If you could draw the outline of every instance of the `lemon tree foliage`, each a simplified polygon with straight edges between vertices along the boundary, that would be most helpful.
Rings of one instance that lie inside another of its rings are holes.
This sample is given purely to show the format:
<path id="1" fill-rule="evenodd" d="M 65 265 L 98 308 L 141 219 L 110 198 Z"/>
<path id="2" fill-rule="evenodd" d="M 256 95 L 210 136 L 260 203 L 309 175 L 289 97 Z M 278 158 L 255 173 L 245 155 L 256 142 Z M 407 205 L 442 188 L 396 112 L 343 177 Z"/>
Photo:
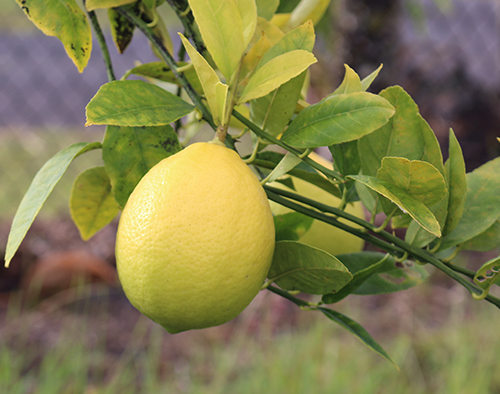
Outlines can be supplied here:
<path id="1" fill-rule="evenodd" d="M 467 174 L 461 146 L 451 129 L 446 163 L 435 133 L 421 115 L 418 106 L 402 86 L 390 86 L 380 92 L 368 91 L 383 66 L 362 77 L 346 64 L 344 79 L 331 93 L 317 102 L 308 102 L 309 73 L 314 71 L 315 27 L 326 13 L 330 0 L 185 0 L 174 2 L 147 0 L 88 0 L 81 5 L 75 0 L 17 1 L 27 15 L 45 34 L 57 37 L 81 72 L 91 56 L 91 23 L 97 33 L 102 30 L 94 9 L 107 9 L 112 39 L 121 53 L 136 34 L 145 34 L 159 59 L 155 62 L 133 65 L 116 81 L 103 35 L 96 33 L 109 81 L 101 87 L 86 107 L 87 125 L 106 125 L 103 143 L 77 143 L 59 152 L 42 167 L 22 200 L 12 224 L 5 255 L 6 266 L 10 262 L 50 192 L 75 157 L 93 149 L 102 149 L 103 166 L 89 169 L 76 178 L 70 201 L 71 215 L 84 240 L 94 235 L 121 212 L 116 248 L 118 273 L 126 295 L 139 310 L 172 333 L 221 324 L 237 316 L 261 289 L 266 289 L 310 311 L 320 312 L 349 331 L 384 358 L 392 360 L 362 326 L 330 307 L 352 294 L 363 295 L 403 291 L 424 282 L 429 275 L 428 265 L 440 270 L 466 288 L 474 298 L 483 299 L 500 308 L 500 300 L 489 293 L 499 282 L 500 258 L 489 260 L 476 272 L 452 262 L 460 250 L 491 251 L 500 247 L 500 158 L 496 158 Z M 162 17 L 165 13 L 178 16 L 184 29 L 172 38 L 181 42 L 178 54 Z M 205 123 L 215 131 L 213 141 L 193 144 L 191 140 Z M 251 132 L 252 153 L 241 158 L 239 137 Z M 331 153 L 332 163 L 310 152 L 323 146 Z M 384 217 L 382 226 L 374 226 L 376 214 Z M 401 228 L 404 237 L 394 235 L 393 230 Z M 366 243 L 377 251 L 362 251 Z M 298 293 L 310 294 L 307 301 Z"/>

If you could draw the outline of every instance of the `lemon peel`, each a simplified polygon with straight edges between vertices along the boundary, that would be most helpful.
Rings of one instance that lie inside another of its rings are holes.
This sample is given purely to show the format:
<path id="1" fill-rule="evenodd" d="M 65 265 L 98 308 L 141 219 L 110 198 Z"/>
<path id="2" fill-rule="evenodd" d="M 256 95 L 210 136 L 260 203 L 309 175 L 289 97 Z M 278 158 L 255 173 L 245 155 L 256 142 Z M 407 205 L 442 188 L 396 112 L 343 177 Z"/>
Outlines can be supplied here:
<path id="1" fill-rule="evenodd" d="M 274 224 L 268 200 L 257 178 L 243 162 L 237 153 L 217 143 L 194 143 L 180 152 L 161 161 L 144 176 L 130 196 L 121 216 L 116 239 L 116 258 L 119 277 L 128 299 L 139 311 L 161 325 L 171 333 L 220 325 L 236 317 L 251 301 L 259 291 L 267 275 L 273 256 L 275 240 Z"/>

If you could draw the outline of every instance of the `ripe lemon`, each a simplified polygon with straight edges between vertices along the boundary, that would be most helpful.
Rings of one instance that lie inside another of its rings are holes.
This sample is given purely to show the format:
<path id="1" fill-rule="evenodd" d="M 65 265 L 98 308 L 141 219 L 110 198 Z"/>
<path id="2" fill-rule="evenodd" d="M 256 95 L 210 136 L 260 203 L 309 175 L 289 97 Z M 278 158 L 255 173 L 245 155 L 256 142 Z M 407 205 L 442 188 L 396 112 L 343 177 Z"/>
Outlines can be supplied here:
<path id="1" fill-rule="evenodd" d="M 268 200 L 257 178 L 234 151 L 215 143 L 196 143 L 158 163 L 144 176 L 130 196 L 120 218 L 116 243 L 116 258 L 119 277 L 128 299 L 139 311 L 161 325 L 170 333 L 219 325 L 236 317 L 256 296 L 268 273 L 274 252 L 275 234 L 273 219 Z"/>
<path id="2" fill-rule="evenodd" d="M 333 255 L 358 252 L 364 249 L 364 240 L 354 235 L 319 220 L 314 220 L 310 228 L 298 241 L 324 250 Z M 340 199 L 320 188 L 310 183 L 295 177 L 292 177 L 296 193 L 325 204 L 336 207 L 341 203 Z M 358 217 L 364 219 L 364 209 L 360 201 L 347 205 L 345 211 Z M 327 168 L 332 169 L 332 163 L 316 153 L 312 152 L 309 157 Z M 293 211 L 277 203 L 271 202 L 271 207 L 274 214 L 279 215 L 291 212 Z M 271 186 L 293 191 L 279 182 L 275 182 Z M 344 221 L 346 223 L 352 225 L 352 222 Z"/>

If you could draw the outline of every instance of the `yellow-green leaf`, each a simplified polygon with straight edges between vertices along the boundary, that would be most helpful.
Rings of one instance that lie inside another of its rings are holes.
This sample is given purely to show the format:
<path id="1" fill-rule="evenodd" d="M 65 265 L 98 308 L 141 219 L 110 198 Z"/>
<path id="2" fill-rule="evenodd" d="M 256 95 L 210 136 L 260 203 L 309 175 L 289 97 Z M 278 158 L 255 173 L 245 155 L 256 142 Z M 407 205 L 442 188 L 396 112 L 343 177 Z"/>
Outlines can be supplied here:
<path id="1" fill-rule="evenodd" d="M 70 199 L 70 210 L 71 216 L 78 229 L 83 240 L 87 240 L 113 220 L 120 211 L 111 191 L 111 186 L 109 178 L 104 167 L 98 166 L 87 170 L 81 173 L 75 180 L 72 189 Z"/>
<path id="2" fill-rule="evenodd" d="M 423 203 L 428 207 L 430 207 L 442 200 L 446 196 L 447 189 L 445 181 L 441 173 L 433 166 L 429 163 L 418 160 L 411 160 L 399 157 L 385 157 L 382 161 L 382 165 L 377 174 L 377 178 L 388 182 L 404 190 L 415 199 Z"/>
<path id="3" fill-rule="evenodd" d="M 87 10 L 91 11 L 96 9 L 107 8 L 112 8 L 117 7 L 135 2 L 137 0 L 87 0 L 85 4 Z"/>
<path id="4" fill-rule="evenodd" d="M 228 92 L 228 85 L 221 83 L 223 82 L 218 82 L 215 86 L 215 91 L 217 104 L 219 112 L 217 115 L 218 118 L 221 119 L 221 124 L 226 125 L 229 123 L 229 119 L 226 119 L 227 114 L 226 107 Z"/>
<path id="5" fill-rule="evenodd" d="M 62 43 L 68 55 L 74 63 L 81 73 L 86 66 L 91 55 L 92 41 L 91 30 L 86 15 L 78 5 L 75 0 L 16 0 L 28 17 L 45 35 L 57 37 Z"/>
<path id="6" fill-rule="evenodd" d="M 257 8 L 255 0 L 235 0 L 237 6 L 239 10 L 240 16 L 242 21 L 244 42 L 246 47 L 252 39 L 256 26 L 257 22 Z"/>
<path id="7" fill-rule="evenodd" d="M 13 220 L 7 243 L 5 255 L 5 266 L 8 267 L 10 262 L 20 245 L 30 227 L 47 198 L 74 158 L 88 151 L 101 148 L 103 146 L 99 143 L 90 143 L 80 142 L 63 149 L 46 162 L 36 175 L 21 202 Z"/>
<path id="8" fill-rule="evenodd" d="M 343 80 L 340 86 L 332 93 L 333 95 L 338 94 L 342 94 L 349 93 L 365 91 L 364 90 L 360 78 L 356 72 L 345 63 L 345 75 Z"/>
<path id="9" fill-rule="evenodd" d="M 188 0 L 203 39 L 217 66 L 225 77 L 229 81 L 239 65 L 240 60 L 246 48 L 242 21 L 239 8 L 234 0 Z"/>
<path id="10" fill-rule="evenodd" d="M 295 50 L 273 58 L 256 71 L 245 88 L 239 101 L 240 104 L 263 96 L 276 89 L 283 84 L 301 73 L 317 61 L 313 54 L 304 50 Z"/>
<path id="11" fill-rule="evenodd" d="M 276 11 L 279 5 L 280 1 L 278 0 L 256 0 L 257 10 L 258 16 L 267 19 L 265 20 L 269 20 L 272 18 Z"/>
<path id="12" fill-rule="evenodd" d="M 315 26 L 318 23 L 325 13 L 329 5 L 331 0 L 302 0 L 292 12 L 284 28 L 286 30 L 290 30 L 302 24 L 308 20 L 312 21 Z"/>
<path id="13" fill-rule="evenodd" d="M 408 214 L 426 230 L 437 237 L 441 237 L 441 232 L 439 223 L 433 213 L 421 202 L 412 197 L 408 192 L 386 181 L 381 180 L 374 177 L 361 175 L 351 175 L 347 177 L 361 183 L 385 197 L 398 206 L 403 212 Z"/>
<path id="14" fill-rule="evenodd" d="M 222 111 L 219 109 L 218 98 L 216 90 L 216 85 L 221 82 L 217 74 L 203 56 L 197 52 L 197 51 L 187 39 L 186 37 L 179 33 L 179 35 L 195 69 L 201 84 L 215 123 L 216 125 L 220 125 L 222 120 L 221 115 Z"/>

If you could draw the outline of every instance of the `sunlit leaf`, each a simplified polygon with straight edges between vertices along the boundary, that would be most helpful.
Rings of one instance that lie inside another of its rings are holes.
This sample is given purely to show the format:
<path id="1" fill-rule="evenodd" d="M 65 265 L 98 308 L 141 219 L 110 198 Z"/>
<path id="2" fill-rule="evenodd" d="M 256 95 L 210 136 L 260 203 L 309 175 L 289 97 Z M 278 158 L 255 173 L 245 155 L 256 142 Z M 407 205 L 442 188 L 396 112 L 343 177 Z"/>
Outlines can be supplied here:
<path id="1" fill-rule="evenodd" d="M 175 132 L 170 125 L 151 127 L 130 127 L 108 126 L 103 143 L 103 158 L 113 189 L 114 196 L 121 209 L 125 206 L 129 196 L 137 184 L 148 171 L 161 160 L 180 151 L 181 147 Z"/>
<path id="2" fill-rule="evenodd" d="M 315 41 L 315 36 L 313 24 L 309 21 L 294 29 L 286 34 L 268 50 L 258 64 L 257 69 L 262 67 L 270 61 L 279 56 L 295 50 L 304 50 L 312 53 Z"/>
<path id="3" fill-rule="evenodd" d="M 180 32 L 179 35 L 196 71 L 197 75 L 202 87 L 216 125 L 220 125 L 222 121 L 222 117 L 223 107 L 219 107 L 219 101 L 216 87 L 220 80 L 216 72 L 205 59 Z"/>
<path id="4" fill-rule="evenodd" d="M 337 291 L 344 286 L 351 280 L 352 276 L 349 272 L 338 259 L 328 253 L 316 248 L 296 242 L 290 241 L 278 241 L 276 244 L 272 265 L 268 274 L 268 278 L 285 290 L 295 290 L 311 294 L 323 294 Z"/>
<path id="5" fill-rule="evenodd" d="M 70 210 L 71 216 L 78 229 L 83 240 L 87 240 L 113 220 L 119 212 L 119 208 L 112 194 L 110 181 L 104 166 L 89 169 L 83 172 L 75 179 L 70 196 Z"/>
<path id="6" fill-rule="evenodd" d="M 45 35 L 57 37 L 63 44 L 67 54 L 74 63 L 80 72 L 84 70 L 90 58 L 92 46 L 92 37 L 89 23 L 85 14 L 78 5 L 75 0 L 47 0 L 43 1 L 35 0 L 16 0 L 28 17 Z"/>
<path id="7" fill-rule="evenodd" d="M 256 0 L 257 10 L 258 16 L 263 18 L 267 20 L 271 19 L 275 13 L 281 1 L 277 0 Z"/>
<path id="8" fill-rule="evenodd" d="M 126 80 L 124 81 L 115 81 L 102 85 L 99 90 L 86 107 L 87 125 L 99 124 L 125 126 L 157 126 L 169 124 L 190 113 L 195 107 L 173 94 L 155 85 L 139 80 Z"/>
<path id="9" fill-rule="evenodd" d="M 372 132 L 385 124 L 394 113 L 392 105 L 382 97 L 364 92 L 333 95 L 302 110 L 290 125 L 283 135 L 282 141 L 292 146 L 302 148 L 313 148 L 346 142 L 358 139 Z"/>
<path id="10" fill-rule="evenodd" d="M 317 61 L 313 54 L 307 51 L 301 50 L 295 50 L 281 55 L 267 62 L 253 74 L 243 92 L 241 97 L 237 103 L 243 103 L 266 95 L 276 89 L 283 84 L 300 74 L 312 64 Z"/>
<path id="11" fill-rule="evenodd" d="M 291 14 L 285 26 L 285 29 L 288 30 L 292 29 L 300 25 L 309 20 L 311 20 L 314 25 L 318 23 L 325 13 L 331 1 L 332 0 L 302 0 L 294 9 Z"/>
<path id="12" fill-rule="evenodd" d="M 88 151 L 101 148 L 101 143 L 90 143 L 80 142 L 63 149 L 45 163 L 35 176 L 28 190 L 24 196 L 18 208 L 12 223 L 8 238 L 5 257 L 5 266 L 8 267 L 10 262 L 17 250 L 34 220 L 47 198 L 70 164 L 75 157 Z"/>
<path id="13" fill-rule="evenodd" d="M 264 96 L 251 101 L 250 104 L 250 119 L 262 129 L 271 135 L 276 136 L 282 133 L 292 116 L 297 105 L 306 76 L 306 72 L 303 73 L 280 86 L 279 88 Z M 313 27 L 311 23 L 307 23 L 288 33 L 280 40 L 266 54 L 266 58 L 270 52 L 274 57 L 292 50 L 301 49 L 308 51 L 312 51 L 314 46 L 315 37 Z"/>
<path id="14" fill-rule="evenodd" d="M 217 66 L 225 77 L 229 81 L 238 67 L 241 58 L 246 48 L 242 19 L 239 8 L 234 0 L 189 0 L 189 4 L 193 13 L 204 42 L 205 43 Z"/>
<path id="15" fill-rule="evenodd" d="M 257 21 L 257 8 L 255 0 L 235 0 L 237 7 L 238 7 L 242 23 L 243 30 L 243 34 L 245 47 L 249 44 L 253 36 L 256 27 Z"/>

